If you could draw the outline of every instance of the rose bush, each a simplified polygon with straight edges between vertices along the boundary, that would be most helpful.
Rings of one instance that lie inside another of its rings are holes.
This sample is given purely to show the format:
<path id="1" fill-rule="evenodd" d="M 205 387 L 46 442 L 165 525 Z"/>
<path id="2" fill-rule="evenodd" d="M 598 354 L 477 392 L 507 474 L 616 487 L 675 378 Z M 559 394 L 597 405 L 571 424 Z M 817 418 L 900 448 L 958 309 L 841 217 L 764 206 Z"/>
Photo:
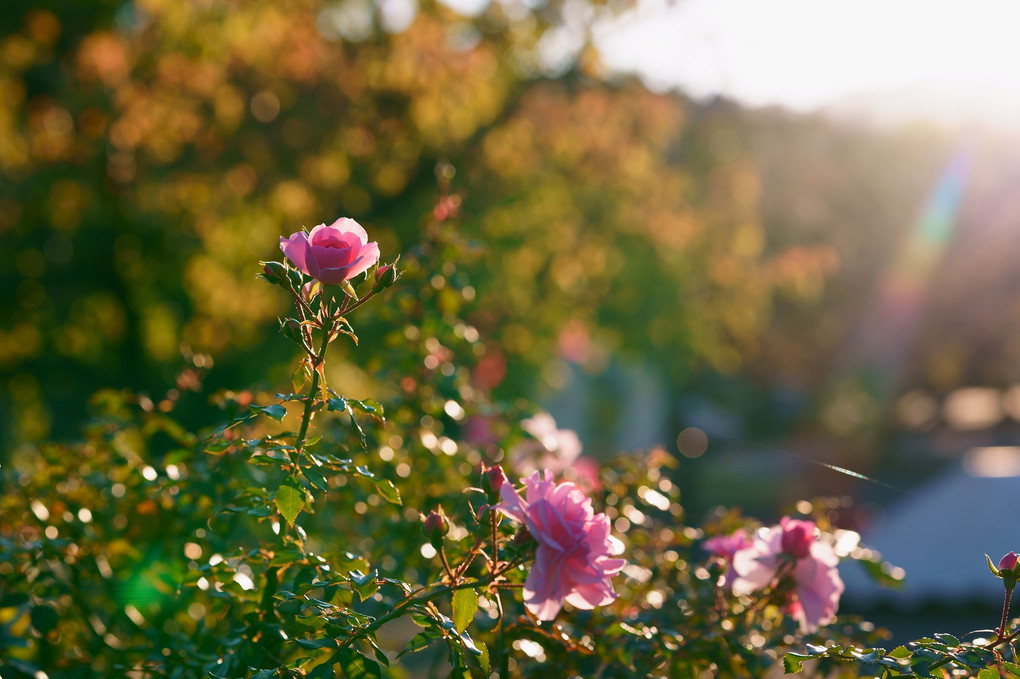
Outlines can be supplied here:
<path id="1" fill-rule="evenodd" d="M 380 254 L 377 242 L 369 242 L 367 233 L 363 227 L 351 218 L 340 218 L 330 225 L 319 224 L 308 233 L 301 231 L 293 233 L 289 238 L 280 237 L 280 248 L 297 269 L 324 284 L 338 284 L 351 279 L 367 270 L 378 262 Z"/>
<path id="2" fill-rule="evenodd" d="M 732 582 L 733 593 L 741 595 L 749 595 L 782 584 L 783 576 L 792 575 L 793 587 L 785 603 L 788 612 L 798 621 L 803 632 L 813 632 L 834 619 L 844 586 L 837 569 L 839 559 L 831 545 L 816 539 L 816 528 L 813 522 L 784 517 L 779 525 L 763 531 L 757 535 L 750 546 L 734 552 L 732 565 L 736 576 Z"/>
<path id="3" fill-rule="evenodd" d="M 588 609 L 611 603 L 616 597 L 611 578 L 625 567 L 626 560 L 612 557 L 623 552 L 623 544 L 610 534 L 610 519 L 603 513 L 595 514 L 590 499 L 571 482 L 554 483 L 552 473 L 547 470 L 543 473 L 537 472 L 523 480 L 527 490 L 523 499 L 508 481 L 501 489 L 502 502 L 496 508 L 504 514 L 525 525 L 533 538 L 538 542 L 534 565 L 525 582 L 524 595 L 527 608 L 540 620 L 553 620 L 565 601 L 580 609 Z"/>

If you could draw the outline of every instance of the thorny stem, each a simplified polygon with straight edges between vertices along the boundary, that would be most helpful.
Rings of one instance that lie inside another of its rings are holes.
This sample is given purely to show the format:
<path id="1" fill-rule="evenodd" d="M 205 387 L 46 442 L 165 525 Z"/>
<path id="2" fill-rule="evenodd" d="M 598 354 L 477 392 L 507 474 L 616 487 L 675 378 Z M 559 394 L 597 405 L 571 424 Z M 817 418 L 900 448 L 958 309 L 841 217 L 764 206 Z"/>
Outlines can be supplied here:
<path id="1" fill-rule="evenodd" d="M 439 555 L 446 575 L 452 584 L 456 584 L 458 577 L 451 568 L 444 548 L 440 545 Z"/>
<path id="2" fill-rule="evenodd" d="M 509 675 L 509 655 L 506 651 L 505 644 L 505 616 L 500 594 L 497 589 L 494 593 L 498 612 L 499 628 L 497 637 L 496 654 L 499 664 L 499 675 L 500 679 L 506 679 Z"/>
<path id="3" fill-rule="evenodd" d="M 311 417 L 316 393 L 319 385 L 320 367 L 324 361 L 333 327 L 332 319 L 327 327 L 323 327 L 323 333 L 322 344 L 318 354 L 311 356 L 312 362 L 312 382 L 305 403 L 301 426 L 295 444 L 296 451 L 299 455 L 302 451 Z"/>
<path id="4" fill-rule="evenodd" d="M 480 545 L 481 545 L 484 539 L 481 535 L 475 541 L 464 560 L 458 567 L 455 572 L 456 578 L 458 578 L 462 576 L 473 561 L 474 557 L 478 554 Z"/>
<path id="5" fill-rule="evenodd" d="M 484 587 L 497 580 L 500 576 L 516 567 L 519 562 L 507 562 L 499 569 L 489 575 L 479 579 L 461 583 L 441 586 L 431 592 L 419 596 L 417 592 L 398 602 L 390 612 L 376 619 L 370 624 L 350 634 L 345 640 L 340 643 L 340 649 L 350 646 L 356 639 L 372 633 L 388 622 L 402 615 L 405 610 L 411 606 L 427 603 L 458 590 Z"/>
<path id="6" fill-rule="evenodd" d="M 1000 625 L 997 631 L 997 636 L 1001 637 L 1005 635 L 1011 599 L 1012 587 L 1006 587 L 1005 592 L 1004 601 Z"/>
<path id="7" fill-rule="evenodd" d="M 490 515 L 492 539 L 492 561 L 490 565 L 490 572 L 494 572 L 499 568 L 498 547 L 498 516 L 496 510 L 492 508 L 489 509 Z"/>

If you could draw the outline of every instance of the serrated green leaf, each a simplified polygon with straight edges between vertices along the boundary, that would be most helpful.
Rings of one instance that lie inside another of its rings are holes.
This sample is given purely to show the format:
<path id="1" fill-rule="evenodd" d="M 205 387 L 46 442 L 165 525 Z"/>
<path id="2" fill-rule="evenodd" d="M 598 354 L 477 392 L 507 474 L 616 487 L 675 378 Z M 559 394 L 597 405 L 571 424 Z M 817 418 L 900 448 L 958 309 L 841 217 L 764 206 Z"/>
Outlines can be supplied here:
<path id="1" fill-rule="evenodd" d="M 945 633 L 938 633 L 933 636 L 939 641 L 944 644 L 951 646 L 959 646 L 961 642 L 958 638 L 951 634 Z"/>
<path id="2" fill-rule="evenodd" d="M 311 467 L 305 467 L 301 470 L 303 474 L 316 489 L 324 492 L 328 491 L 328 483 L 324 476 L 318 469 Z"/>
<path id="3" fill-rule="evenodd" d="M 381 679 L 382 675 L 381 669 L 378 662 L 363 655 L 354 649 L 348 647 L 343 649 L 339 653 L 339 662 L 342 670 L 347 679 Z"/>
<path id="4" fill-rule="evenodd" d="M 452 608 L 454 624 L 458 633 L 463 633 L 471 623 L 478 608 L 478 594 L 472 589 L 461 589 L 454 592 L 452 599 Z"/>
<path id="5" fill-rule="evenodd" d="M 1020 665 L 1007 661 L 1003 661 L 1001 664 L 1003 668 L 1013 676 L 1020 677 Z"/>
<path id="6" fill-rule="evenodd" d="M 375 486 L 384 499 L 393 504 L 400 506 L 402 506 L 401 496 L 398 490 L 390 480 L 384 479 L 376 481 Z"/>
<path id="7" fill-rule="evenodd" d="M 379 587 L 376 578 L 377 574 L 374 570 L 367 574 L 363 574 L 357 570 L 352 570 L 348 575 L 355 591 L 356 591 L 362 602 L 365 601 L 375 594 Z"/>
<path id="8" fill-rule="evenodd" d="M 906 647 L 901 645 L 893 649 L 889 654 L 890 657 L 898 659 L 904 659 L 910 657 L 911 653 Z"/>
<path id="9" fill-rule="evenodd" d="M 347 410 L 347 400 L 343 397 L 338 397 L 327 400 L 327 409 L 330 411 L 335 411 L 342 412 Z"/>
<path id="10" fill-rule="evenodd" d="M 490 656 L 489 651 L 486 645 L 480 641 L 475 640 L 475 644 L 479 651 L 479 655 L 477 656 L 477 660 L 482 669 L 485 676 L 488 676 L 490 669 Z"/>
<path id="11" fill-rule="evenodd" d="M 293 525 L 296 518 L 300 511 L 305 508 L 306 495 L 304 489 L 296 480 L 291 477 L 284 481 L 277 490 L 274 499 L 277 508 L 286 520 L 288 524 Z"/>
<path id="12" fill-rule="evenodd" d="M 803 662 L 806 660 L 811 658 L 812 656 L 789 652 L 784 655 L 784 670 L 786 674 L 793 674 L 802 671 Z"/>
<path id="13" fill-rule="evenodd" d="M 281 421 L 286 414 L 286 408 L 280 404 L 273 404 L 266 406 L 258 406 L 254 405 L 250 406 L 253 411 L 258 411 L 277 421 Z"/>
<path id="14" fill-rule="evenodd" d="M 985 668 L 978 671 L 977 679 L 1000 679 L 1000 674 L 996 669 L 990 668 Z"/>

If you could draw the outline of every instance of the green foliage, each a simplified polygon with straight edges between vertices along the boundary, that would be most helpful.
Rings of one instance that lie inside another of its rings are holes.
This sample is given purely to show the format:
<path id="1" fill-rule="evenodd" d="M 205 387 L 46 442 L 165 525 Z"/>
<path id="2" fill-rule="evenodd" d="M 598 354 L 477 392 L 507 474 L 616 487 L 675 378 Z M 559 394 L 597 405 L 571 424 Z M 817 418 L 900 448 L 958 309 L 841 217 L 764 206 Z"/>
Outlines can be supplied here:
<path id="1" fill-rule="evenodd" d="M 97 393 L 93 421 L 78 444 L 46 446 L 5 473 L 9 491 L 0 502 L 4 578 L 0 612 L 4 616 L 3 675 L 60 677 L 135 671 L 166 677 L 408 676 L 424 666 L 448 676 L 546 676 L 551 667 L 568 676 L 695 676 L 704 672 L 759 675 L 800 637 L 776 603 L 732 596 L 718 588 L 719 569 L 699 551 L 700 529 L 685 524 L 673 475 L 679 463 L 661 451 L 624 456 L 605 466 L 593 491 L 597 503 L 626 535 L 628 568 L 617 579 L 618 602 L 537 625 L 519 599 L 535 543 L 515 540 L 519 527 L 483 508 L 484 492 L 474 486 L 483 461 L 494 465 L 513 443 L 516 409 L 492 401 L 470 379 L 481 341 L 444 297 L 428 293 L 440 268 L 451 283 L 441 289 L 464 291 L 470 283 L 453 265 L 462 245 L 450 223 L 402 259 L 406 282 L 373 308 L 399 322 L 380 344 L 348 344 L 385 383 L 401 385 L 382 405 L 372 399 L 347 397 L 324 382 L 325 348 L 354 328 L 338 318 L 376 293 L 305 300 L 305 360 L 312 372 L 305 394 L 219 393 L 226 424 L 194 435 L 145 399 L 126 391 Z M 473 444 L 462 435 L 465 418 L 481 414 L 508 420 L 496 443 Z M 451 528 L 433 546 L 421 535 L 419 515 L 435 506 L 443 506 Z M 824 638 L 846 645 L 871 637 L 856 620 L 840 619 Z"/>

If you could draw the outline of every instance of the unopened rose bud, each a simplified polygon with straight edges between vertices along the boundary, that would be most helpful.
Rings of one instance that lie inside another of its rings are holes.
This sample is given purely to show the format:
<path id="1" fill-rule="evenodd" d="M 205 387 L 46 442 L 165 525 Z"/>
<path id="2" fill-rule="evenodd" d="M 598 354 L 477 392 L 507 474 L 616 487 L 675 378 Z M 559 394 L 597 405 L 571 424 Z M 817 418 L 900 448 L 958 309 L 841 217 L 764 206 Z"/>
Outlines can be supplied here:
<path id="1" fill-rule="evenodd" d="M 490 502 L 498 502 L 500 498 L 500 492 L 503 486 L 507 481 L 505 474 L 499 465 L 487 468 L 483 464 L 481 484 Z"/>
<path id="2" fill-rule="evenodd" d="M 449 528 L 446 518 L 442 515 L 441 510 L 438 512 L 433 509 L 425 518 L 423 524 L 423 529 L 432 546 L 437 550 L 442 548 L 443 539 Z"/>
<path id="3" fill-rule="evenodd" d="M 1015 571 L 1018 561 L 1018 555 L 1011 551 L 1003 556 L 998 563 L 998 569 L 1001 571 Z"/>
<path id="4" fill-rule="evenodd" d="M 392 286 L 401 275 L 396 268 L 397 261 L 399 261 L 399 255 L 394 262 L 380 267 L 375 272 L 375 281 L 374 290 L 381 290 Z"/>
<path id="5" fill-rule="evenodd" d="M 282 263 L 274 261 L 263 262 L 263 273 L 262 277 L 268 282 L 279 285 L 287 289 L 290 286 L 287 267 Z"/>
<path id="6" fill-rule="evenodd" d="M 781 547 L 784 553 L 791 555 L 799 559 L 809 557 L 811 546 L 815 539 L 815 525 L 812 521 L 797 520 L 784 517 L 781 521 L 782 534 L 781 539 Z"/>

